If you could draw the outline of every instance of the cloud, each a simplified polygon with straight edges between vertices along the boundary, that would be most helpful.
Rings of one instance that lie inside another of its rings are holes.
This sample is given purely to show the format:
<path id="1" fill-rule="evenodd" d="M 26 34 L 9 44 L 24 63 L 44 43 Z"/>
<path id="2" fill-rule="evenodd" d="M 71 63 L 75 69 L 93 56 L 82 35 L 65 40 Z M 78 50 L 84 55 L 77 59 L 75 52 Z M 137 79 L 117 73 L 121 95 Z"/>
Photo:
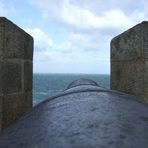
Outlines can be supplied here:
<path id="1" fill-rule="evenodd" d="M 93 2 L 89 0 L 82 0 L 78 1 L 68 0 L 33 0 L 35 5 L 39 6 L 42 12 L 42 16 L 46 23 L 53 24 L 58 24 L 63 30 L 67 32 L 67 40 L 61 43 L 56 43 L 52 38 L 52 34 L 50 37 L 45 32 L 43 37 L 38 41 L 42 46 L 38 46 L 40 49 L 44 44 L 46 46 L 41 49 L 46 49 L 50 48 L 50 50 L 46 50 L 44 53 L 43 59 L 47 58 L 48 55 L 50 62 L 49 64 L 52 68 L 52 64 L 56 61 L 58 69 L 68 69 L 68 65 L 71 70 L 70 65 L 77 71 L 76 69 L 82 70 L 91 69 L 93 72 L 96 67 L 100 67 L 100 73 L 104 71 L 109 72 L 110 62 L 109 64 L 110 54 L 110 41 L 113 37 L 126 30 L 138 23 L 144 20 L 148 19 L 148 5 L 146 0 L 139 1 L 137 0 L 134 1 L 130 0 L 121 1 L 117 0 L 108 0 L 107 3 L 102 0 L 93 0 Z M 48 39 L 52 41 L 50 46 L 45 42 L 49 40 Z M 45 41 L 41 39 L 46 38 Z M 107 70 L 103 69 L 105 66 Z M 59 65 L 63 68 L 58 67 Z M 94 69 L 91 67 L 95 67 Z M 80 67 L 79 69 L 78 64 Z"/>
<path id="2" fill-rule="evenodd" d="M 84 0 L 78 2 L 67 0 L 58 0 L 54 1 L 50 0 L 37 0 L 36 2 L 42 9 L 43 14 L 44 18 L 50 22 L 54 21 L 58 21 L 59 22 L 67 27 L 68 26 L 75 30 L 81 31 L 82 30 L 88 30 L 99 29 L 104 31 L 105 30 L 109 31 L 113 29 L 122 30 L 127 28 L 133 25 L 145 17 L 145 12 L 140 9 L 135 8 L 132 6 L 135 6 L 131 0 L 126 0 L 122 2 L 120 2 L 116 0 L 109 0 L 107 4 L 103 1 L 101 0 L 97 1 L 97 0 L 92 1 Z M 125 6 L 127 7 L 129 4 L 132 10 L 133 8 L 133 12 L 129 12 L 125 10 Z M 145 5 L 141 3 L 139 3 L 143 6 Z M 104 9 L 110 7 L 108 6 L 112 6 L 108 9 Z M 103 11 L 99 11 L 101 10 L 101 7 Z M 96 7 L 98 8 L 96 11 Z"/>
<path id="3" fill-rule="evenodd" d="M 47 51 L 51 49 L 53 45 L 53 42 L 51 38 L 44 32 L 40 29 L 39 28 L 35 28 L 31 29 L 32 28 L 28 28 L 26 29 L 25 30 L 25 31 L 34 37 L 34 44 L 35 42 L 34 46 L 36 51 L 43 51 L 43 52 Z"/>
<path id="4" fill-rule="evenodd" d="M 31 35 L 34 39 L 34 72 L 43 72 L 43 67 L 45 67 L 46 66 L 48 61 L 50 61 L 50 64 L 51 63 L 53 62 L 51 62 L 53 59 L 52 59 L 55 53 L 53 49 L 53 42 L 51 38 L 50 38 L 48 34 L 47 34 L 39 28 L 27 28 L 25 29 L 24 30 Z M 44 69 L 44 71 L 48 71 L 48 69 Z"/>
<path id="5" fill-rule="evenodd" d="M 51 38 L 51 37 L 39 28 L 29 28 L 24 30 L 34 37 L 35 48 L 34 57 L 34 70 L 35 72 L 39 72 L 43 71 L 50 72 L 49 70 L 52 69 L 52 73 L 54 71 L 58 72 L 62 71 L 79 72 L 83 72 L 81 73 L 87 72 L 88 67 L 92 70 L 88 73 L 93 73 L 95 70 L 95 66 L 97 62 L 100 69 L 103 64 L 109 71 L 109 61 L 108 59 L 109 55 L 108 55 L 102 50 L 98 50 L 101 45 L 101 42 L 97 42 L 95 45 L 94 42 L 90 36 L 85 36 L 85 38 L 83 34 L 76 34 L 72 33 L 66 42 L 57 44 Z M 97 55 L 96 53 L 95 49 L 96 51 L 97 49 Z M 98 71 L 100 71 L 101 72 L 99 68 Z M 91 48 L 92 50 L 88 49 Z M 104 68 L 101 69 L 104 70 Z"/>

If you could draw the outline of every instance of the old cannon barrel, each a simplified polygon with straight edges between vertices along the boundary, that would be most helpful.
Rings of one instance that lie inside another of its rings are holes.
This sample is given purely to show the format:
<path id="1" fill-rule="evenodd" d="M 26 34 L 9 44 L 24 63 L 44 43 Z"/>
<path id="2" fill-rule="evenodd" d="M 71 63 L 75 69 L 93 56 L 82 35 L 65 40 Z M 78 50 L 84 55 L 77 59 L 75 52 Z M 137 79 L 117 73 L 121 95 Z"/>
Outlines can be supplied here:
<path id="1" fill-rule="evenodd" d="M 3 147 L 12 148 L 66 148 L 109 148 L 107 147 L 114 148 L 148 148 L 148 106 L 135 100 L 135 97 L 116 91 L 108 90 L 99 86 L 94 82 L 90 80 L 81 79 L 73 82 L 67 87 L 69 88 L 57 95 L 48 99 L 34 108 L 30 112 L 25 114 L 22 118 L 12 125 L 3 131 L 0 136 L 0 148 L 5 148 Z"/>

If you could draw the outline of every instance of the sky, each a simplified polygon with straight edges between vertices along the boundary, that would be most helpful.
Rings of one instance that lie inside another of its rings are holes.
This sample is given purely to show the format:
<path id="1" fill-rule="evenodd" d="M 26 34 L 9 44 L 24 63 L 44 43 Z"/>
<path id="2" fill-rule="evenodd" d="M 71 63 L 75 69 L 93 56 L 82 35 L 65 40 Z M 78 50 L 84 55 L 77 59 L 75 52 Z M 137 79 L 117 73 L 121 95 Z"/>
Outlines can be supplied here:
<path id="1" fill-rule="evenodd" d="M 0 16 L 5 16 L 27 32 L 34 37 L 34 60 L 33 58 L 34 65 L 33 67 L 34 73 L 76 73 L 99 74 L 110 74 L 110 43 L 111 39 L 135 25 L 145 20 L 148 20 L 148 0 L 0 0 Z"/>

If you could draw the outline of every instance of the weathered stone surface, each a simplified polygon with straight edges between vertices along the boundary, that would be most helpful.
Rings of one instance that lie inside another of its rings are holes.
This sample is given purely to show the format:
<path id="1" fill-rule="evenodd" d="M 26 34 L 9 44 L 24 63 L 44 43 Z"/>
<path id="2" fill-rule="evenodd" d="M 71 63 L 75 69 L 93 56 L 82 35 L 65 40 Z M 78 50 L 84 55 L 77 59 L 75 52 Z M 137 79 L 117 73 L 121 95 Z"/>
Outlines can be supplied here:
<path id="1" fill-rule="evenodd" d="M 2 18 L 0 18 L 0 58 L 1 58 L 3 51 L 4 42 L 3 44 L 4 33 L 4 22 L 2 20 L 1 22 Z"/>
<path id="2" fill-rule="evenodd" d="M 0 57 L 0 95 L 2 95 L 2 63 L 3 63 Z"/>
<path id="3" fill-rule="evenodd" d="M 2 62 L 0 57 L 0 131 L 1 133 L 1 129 L 2 125 L 1 126 L 2 122 L 2 100 L 3 98 L 2 85 L 1 77 L 2 73 Z"/>
<path id="4" fill-rule="evenodd" d="M 0 27 L 1 31 L 0 36 L 1 37 L 0 42 L 2 42 L 3 47 L 0 53 L 1 53 L 0 56 L 1 55 L 5 58 L 16 58 L 27 59 L 31 59 L 32 61 L 33 55 L 33 38 L 25 32 L 20 28 L 5 18 L 0 18 L 1 23 Z"/>
<path id="5" fill-rule="evenodd" d="M 116 37 L 112 39 L 111 44 L 111 59 L 114 60 L 129 60 L 142 58 L 148 58 L 148 54 L 147 56 L 148 50 L 147 52 L 148 48 L 148 22 L 139 24 L 128 30 L 124 32 Z"/>
<path id="6" fill-rule="evenodd" d="M 32 89 L 32 84 L 33 70 L 33 65 L 32 61 L 26 61 L 24 64 L 24 90 L 27 91 L 31 91 Z"/>
<path id="7" fill-rule="evenodd" d="M 145 21 L 142 23 L 144 27 L 143 28 L 143 40 L 142 45 L 144 48 L 143 47 L 144 52 L 143 50 L 144 54 L 143 57 L 147 59 L 148 59 L 148 22 L 146 21 Z"/>
<path id="8" fill-rule="evenodd" d="M 148 104 L 148 61 L 145 61 L 145 65 L 144 70 L 145 71 L 144 74 L 144 99 Z"/>
<path id="9" fill-rule="evenodd" d="M 25 34 L 24 37 L 24 59 L 28 59 L 32 61 L 33 59 L 33 44 L 34 46 L 33 38 L 31 37 L 27 34 Z"/>
<path id="10" fill-rule="evenodd" d="M 27 109 L 28 112 L 32 107 L 33 105 L 33 99 L 32 101 L 33 96 L 32 93 L 32 89 L 31 91 L 25 92 L 24 97 L 25 95 L 24 99 L 25 97 L 23 104 L 22 102 L 23 106 L 24 109 L 23 109 L 25 113 Z"/>
<path id="11" fill-rule="evenodd" d="M 3 104 L 2 99 L 3 101 L 3 97 L 0 93 L 0 131 L 1 133 L 2 125 L 2 120 L 3 122 L 2 117 L 2 104 L 3 106 L 2 102 Z"/>
<path id="12" fill-rule="evenodd" d="M 144 73 L 142 72 L 143 70 L 144 62 L 140 60 L 138 61 L 134 60 L 136 61 L 132 61 L 122 62 L 124 61 L 112 62 L 112 66 L 113 65 L 111 72 L 112 70 L 113 75 L 111 79 L 111 82 L 114 87 L 115 90 L 126 91 L 124 92 L 133 93 L 135 92 L 138 96 L 139 93 L 139 95 L 144 93 L 144 87 L 143 83 Z"/>
<path id="13" fill-rule="evenodd" d="M 146 132 L 148 129 L 148 106 L 135 100 L 136 98 L 120 92 L 108 90 L 92 85 L 83 85 L 81 84 L 71 88 L 56 96 L 51 98 L 35 107 L 32 111 L 23 116 L 17 123 L 4 130 L 0 137 L 0 147 L 3 148 L 36 148 L 34 147 L 41 148 L 107 148 L 147 148 L 148 144 L 148 132 Z"/>
<path id="14" fill-rule="evenodd" d="M 5 33 L 4 44 L 4 48 L 5 48 L 3 52 L 4 52 L 4 57 L 13 58 L 23 58 L 24 54 L 23 45 L 24 41 L 23 43 L 23 35 L 22 37 L 21 33 L 16 26 L 12 25 L 11 22 L 10 22 L 6 20 L 5 23 L 5 28 L 7 28 L 7 31 Z"/>
<path id="15" fill-rule="evenodd" d="M 12 123 L 17 119 L 24 113 L 28 111 L 32 106 L 32 70 L 33 48 L 33 38 L 17 26 L 7 19 L 3 17 L 0 17 L 0 96 L 2 96 L 0 102 L 1 100 L 0 109 L 0 119 L 1 117 L 0 124 L 0 129 L 2 129 L 6 127 Z"/>
<path id="16" fill-rule="evenodd" d="M 22 90 L 22 65 L 20 61 L 18 60 L 19 61 L 13 60 L 5 60 L 3 63 L 3 69 L 2 80 L 3 88 L 3 92 L 7 94 L 8 92 L 8 94 L 11 93 L 21 92 Z"/>
<path id="17" fill-rule="evenodd" d="M 111 88 L 117 90 L 125 92 L 131 94 L 136 95 L 140 97 L 144 100 L 148 99 L 146 94 L 148 86 L 148 72 L 147 68 L 148 54 L 148 22 L 141 22 L 143 23 L 137 25 L 121 34 L 113 39 L 111 42 Z"/>
<path id="18" fill-rule="evenodd" d="M 24 114 L 24 112 L 28 111 L 32 106 L 32 102 L 30 101 L 32 96 L 31 95 L 30 93 L 15 93 L 17 94 L 13 93 L 15 94 L 4 95 L 3 102 L 3 123 L 2 128 L 4 128 L 11 124 L 12 123 L 17 119 L 23 114 Z"/>

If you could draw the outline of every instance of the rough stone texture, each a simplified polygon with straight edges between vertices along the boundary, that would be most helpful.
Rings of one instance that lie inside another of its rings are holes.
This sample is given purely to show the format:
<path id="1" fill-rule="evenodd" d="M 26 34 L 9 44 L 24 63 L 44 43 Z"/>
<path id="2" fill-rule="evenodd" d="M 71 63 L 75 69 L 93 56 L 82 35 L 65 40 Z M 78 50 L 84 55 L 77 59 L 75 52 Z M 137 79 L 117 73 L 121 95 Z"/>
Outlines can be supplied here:
<path id="1" fill-rule="evenodd" d="M 6 59 L 8 60 L 4 60 L 2 66 L 3 64 L 2 69 L 2 80 L 3 88 L 3 92 L 7 94 L 8 93 L 13 93 L 20 92 L 22 89 L 22 80 L 21 82 L 22 76 L 22 66 L 20 60 L 16 60 L 10 59 L 12 60 Z"/>
<path id="2" fill-rule="evenodd" d="M 27 92 L 23 93 L 20 93 L 19 95 L 19 93 L 7 95 L 4 96 L 3 101 L 3 112 L 5 116 L 3 118 L 3 122 L 2 127 L 4 128 L 6 127 L 21 116 L 23 112 L 24 114 L 26 111 L 27 109 L 27 111 L 32 107 L 32 103 L 30 102 L 30 98 L 32 98 L 32 96 Z"/>
<path id="3" fill-rule="evenodd" d="M 24 87 L 25 91 L 31 91 L 32 89 L 32 75 L 28 75 L 28 73 L 33 73 L 32 64 L 33 64 L 32 61 L 26 61 L 24 64 Z"/>
<path id="4" fill-rule="evenodd" d="M 0 131 L 1 133 L 2 125 L 2 94 L 0 94 Z"/>
<path id="5" fill-rule="evenodd" d="M 148 103 L 148 59 L 147 61 L 146 59 L 145 64 L 144 71 L 145 69 L 144 76 L 144 98 L 147 103 Z"/>
<path id="6" fill-rule="evenodd" d="M 0 19 L 1 23 L 0 27 L 1 37 L 0 37 L 2 41 L 1 40 L 3 46 L 1 47 L 2 49 L 1 53 L 0 51 L 0 56 L 2 56 L 4 58 L 15 58 L 24 59 L 28 59 L 32 60 L 33 56 L 33 40 L 31 36 L 25 32 L 20 28 L 5 18 L 1 17 Z"/>
<path id="7" fill-rule="evenodd" d="M 1 59 L 1 56 L 0 59 L 0 95 L 2 95 L 2 63 L 3 63 Z"/>
<path id="8" fill-rule="evenodd" d="M 111 41 L 111 89 L 122 91 L 131 94 L 141 97 L 141 100 L 148 103 L 148 52 L 148 22 L 143 22 L 139 24 L 128 30 L 116 37 Z"/>
<path id="9" fill-rule="evenodd" d="M 5 18 L 4 17 L 0 17 L 0 119 L 0 125 L 1 125 L 0 129 L 2 129 L 6 127 L 17 119 L 24 113 L 29 110 L 32 106 L 32 70 L 33 48 L 33 38 L 17 26 Z M 25 64 L 28 63 L 30 64 Z"/>
<path id="10" fill-rule="evenodd" d="M 136 98 L 132 96 L 116 91 L 107 90 L 103 88 L 93 85 L 85 85 L 89 82 L 84 80 L 84 85 L 82 85 L 82 79 L 80 85 L 78 85 L 66 90 L 54 97 L 50 98 L 44 102 L 33 108 L 31 112 L 27 113 L 13 125 L 4 130 L 0 135 L 0 148 L 67 148 L 147 148 L 148 146 L 148 126 L 148 106 L 135 100 Z M 71 84 L 75 85 L 75 82 Z"/>
<path id="11" fill-rule="evenodd" d="M 3 97 L 2 88 L 2 83 L 1 78 L 2 72 L 1 74 L 2 68 L 1 70 L 2 66 L 1 57 L 0 58 L 0 131 L 1 133 L 2 123 L 2 95 Z"/>

